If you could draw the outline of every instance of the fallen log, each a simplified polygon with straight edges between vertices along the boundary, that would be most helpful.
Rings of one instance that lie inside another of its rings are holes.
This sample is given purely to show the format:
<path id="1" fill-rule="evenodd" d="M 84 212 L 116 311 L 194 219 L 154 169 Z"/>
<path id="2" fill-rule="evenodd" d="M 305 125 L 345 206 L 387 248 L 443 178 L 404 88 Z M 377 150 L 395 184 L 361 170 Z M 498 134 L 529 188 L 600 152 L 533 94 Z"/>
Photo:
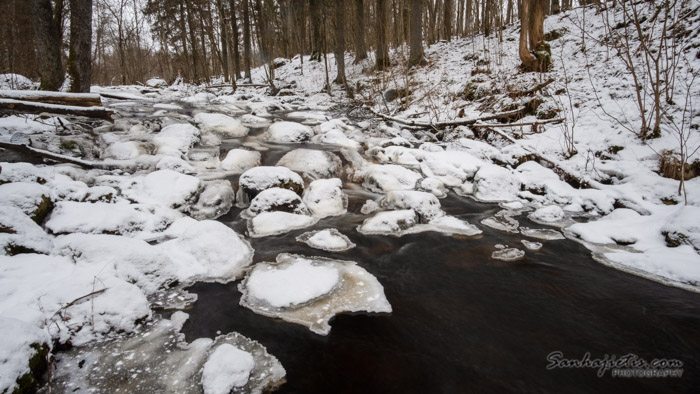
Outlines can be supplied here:
<path id="1" fill-rule="evenodd" d="M 565 118 L 555 118 L 557 119 L 540 120 L 532 122 L 511 123 L 501 124 L 475 124 L 470 127 L 477 128 L 500 128 L 515 127 L 530 126 L 551 123 L 556 123 L 561 122 L 565 120 Z"/>
<path id="2" fill-rule="evenodd" d="M 15 144 L 0 142 L 0 148 L 9 149 L 32 156 L 64 163 L 74 164 L 86 169 L 91 169 L 99 167 L 92 163 L 84 160 L 39 149 L 31 147 L 27 145 Z"/>
<path id="3" fill-rule="evenodd" d="M 369 111 L 383 119 L 393 121 L 407 126 L 427 128 L 438 129 L 443 129 L 449 127 L 461 126 L 465 125 L 468 126 L 476 124 L 478 122 L 493 120 L 503 120 L 507 121 L 514 118 L 521 119 L 527 111 L 527 107 L 523 107 L 512 111 L 504 112 L 479 118 L 463 119 L 458 119 L 451 121 L 433 123 L 419 122 L 411 120 L 394 117 L 380 113 L 368 107 Z"/>
<path id="4" fill-rule="evenodd" d="M 37 114 L 46 113 L 58 115 L 66 115 L 79 116 L 107 120 L 111 122 L 113 121 L 112 115 L 115 113 L 102 107 L 88 107 L 61 105 L 10 99 L 0 99 L 0 111 L 7 112 L 15 112 Z"/>
<path id="5" fill-rule="evenodd" d="M 7 90 L 0 90 L 0 99 L 9 99 L 30 102 L 38 102 L 52 104 L 83 107 L 102 106 L 100 95 L 88 93 L 70 93 L 46 91 Z"/>

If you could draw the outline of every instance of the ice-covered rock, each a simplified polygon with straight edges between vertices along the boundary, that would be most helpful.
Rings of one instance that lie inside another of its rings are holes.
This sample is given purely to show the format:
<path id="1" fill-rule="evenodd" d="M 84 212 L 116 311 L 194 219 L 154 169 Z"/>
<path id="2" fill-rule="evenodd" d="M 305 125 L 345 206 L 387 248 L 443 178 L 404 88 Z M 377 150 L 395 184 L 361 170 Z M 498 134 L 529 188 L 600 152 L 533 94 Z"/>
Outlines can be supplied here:
<path id="1" fill-rule="evenodd" d="M 0 205 L 11 206 L 19 209 L 34 220 L 40 223 L 46 215 L 52 206 L 51 195 L 51 190 L 47 187 L 36 183 L 24 182 L 12 182 L 14 183 L 0 184 Z"/>
<path id="2" fill-rule="evenodd" d="M 381 208 L 377 202 L 373 200 L 366 200 L 366 201 L 361 208 L 361 213 L 367 215 L 375 212 L 381 209 Z"/>
<path id="3" fill-rule="evenodd" d="M 20 253 L 44 253 L 48 254 L 51 250 L 52 244 L 51 238 L 46 234 L 42 228 L 19 209 L 14 207 L 0 205 L 0 254 L 13 255 Z"/>
<path id="4" fill-rule="evenodd" d="M 418 215 L 419 223 L 428 223 L 433 219 L 445 215 L 441 209 L 441 205 L 437 198 L 432 194 L 426 192 L 416 191 L 389 191 L 381 201 L 380 205 L 385 208 L 390 209 L 413 209 Z"/>
<path id="5" fill-rule="evenodd" d="M 560 207 L 556 205 L 550 205 L 548 206 L 542 207 L 529 214 L 529 218 L 535 222 L 548 223 L 552 223 L 557 222 L 564 219 L 565 215 L 564 211 Z"/>
<path id="6" fill-rule="evenodd" d="M 356 246 L 348 237 L 341 233 L 337 229 L 331 228 L 328 229 L 313 231 L 302 234 L 295 239 L 299 242 L 302 242 L 313 248 L 319 249 L 330 252 L 342 252 L 353 248 Z"/>
<path id="7" fill-rule="evenodd" d="M 336 129 L 332 129 L 321 134 L 315 135 L 311 140 L 312 142 L 330 145 L 334 145 L 344 147 L 355 149 L 361 149 L 361 143 L 349 138 L 343 131 Z"/>
<path id="8" fill-rule="evenodd" d="M 317 334 L 326 335 L 330 332 L 329 320 L 338 313 L 363 311 L 370 312 L 391 312 L 391 307 L 384 294 L 383 288 L 376 278 L 354 262 L 333 260 L 319 257 L 309 257 L 286 254 L 279 254 L 275 263 L 258 263 L 239 286 L 239 290 L 243 293 L 240 303 L 255 312 L 267 316 L 279 318 L 291 322 L 304 325 Z"/>
<path id="9" fill-rule="evenodd" d="M 266 189 L 277 187 L 283 188 L 291 190 L 300 195 L 303 191 L 303 187 L 304 183 L 301 176 L 285 167 L 260 166 L 249 169 L 241 175 L 239 180 L 240 186 L 240 192 L 244 194 L 248 199 L 254 198 L 257 194 Z"/>
<path id="10" fill-rule="evenodd" d="M 291 231 L 308 227 L 314 225 L 319 219 L 310 216 L 278 211 L 264 212 L 259 214 L 252 219 L 248 221 L 248 228 L 249 236 L 255 238 L 282 234 Z"/>
<path id="11" fill-rule="evenodd" d="M 215 219 L 228 213 L 232 207 L 235 200 L 235 194 L 229 180 L 217 180 L 203 183 L 203 190 L 198 196 L 195 202 L 188 207 L 188 213 L 197 220 L 210 219 Z"/>
<path id="12" fill-rule="evenodd" d="M 525 252 L 519 249 L 515 248 L 503 248 L 497 250 L 492 253 L 491 257 L 494 259 L 504 261 L 514 261 L 522 259 L 525 255 Z"/>
<path id="13" fill-rule="evenodd" d="M 347 213 L 348 202 L 348 198 L 342 189 L 342 181 L 336 177 L 329 179 L 319 179 L 311 182 L 303 197 L 305 203 L 315 217 L 322 218 L 341 215 Z"/>
<path id="14" fill-rule="evenodd" d="M 204 394 L 228 394 L 235 388 L 239 388 L 245 385 L 248 381 L 255 364 L 253 356 L 249 353 L 229 344 L 221 344 L 212 352 L 203 366 L 202 383 Z"/>
<path id="15" fill-rule="evenodd" d="M 300 143 L 309 141 L 314 134 L 311 128 L 302 124 L 294 122 L 282 121 L 280 122 L 276 122 L 269 126 L 265 136 L 265 139 L 270 142 L 283 143 Z"/>
<path id="16" fill-rule="evenodd" d="M 415 189 L 417 183 L 421 178 L 421 174 L 398 165 L 369 165 L 366 171 L 363 187 L 371 191 L 379 193 L 385 193 L 389 191 L 400 190 L 411 190 Z"/>
<path id="17" fill-rule="evenodd" d="M 265 118 L 257 116 L 250 114 L 243 114 L 240 119 L 243 124 L 248 127 L 255 128 L 265 127 L 271 123 L 271 121 Z"/>
<path id="18" fill-rule="evenodd" d="M 364 234 L 401 234 L 406 230 L 416 225 L 419 222 L 415 210 L 409 209 L 407 210 L 383 211 L 376 214 L 372 217 L 365 220 L 359 228 L 358 226 L 358 231 Z"/>
<path id="19" fill-rule="evenodd" d="M 199 113 L 195 115 L 194 120 L 202 131 L 205 131 L 220 134 L 226 137 L 235 138 L 245 137 L 248 133 L 248 129 L 242 125 L 241 121 L 226 115 L 217 113 Z"/>
<path id="20" fill-rule="evenodd" d="M 520 180 L 508 170 L 500 166 L 489 164 L 485 164 L 479 169 L 474 178 L 474 196 L 481 201 L 509 201 L 517 199 L 517 195 L 520 189 Z"/>
<path id="21" fill-rule="evenodd" d="M 181 281 L 191 283 L 196 280 L 201 281 L 214 281 L 224 283 L 235 280 L 252 261 L 253 251 L 250 245 L 233 230 L 220 222 L 209 220 L 191 223 L 178 238 L 158 244 L 161 252 L 166 254 L 173 261 L 177 268 L 177 274 Z"/>
<path id="22" fill-rule="evenodd" d="M 236 174 L 241 174 L 254 167 L 260 166 L 261 162 L 261 156 L 260 152 L 242 149 L 233 149 L 228 151 L 227 155 L 221 162 L 221 167 L 227 171 L 231 171 Z"/>
<path id="23" fill-rule="evenodd" d="M 447 191 L 443 182 L 436 178 L 425 178 L 421 180 L 419 185 L 421 190 L 428 192 L 434 195 L 438 198 L 443 198 L 447 196 Z"/>
<path id="24" fill-rule="evenodd" d="M 263 212 L 281 211 L 286 212 L 303 215 L 310 215 L 308 208 L 299 195 L 288 189 L 274 187 L 264 190 L 255 196 L 251 202 L 249 207 L 246 212 L 246 216 L 252 218 Z"/>
<path id="25" fill-rule="evenodd" d="M 277 166 L 284 166 L 298 173 L 307 174 L 314 179 L 339 178 L 342 173 L 342 162 L 334 153 L 325 151 L 299 148 L 288 152 L 277 162 Z"/>
<path id="26" fill-rule="evenodd" d="M 178 157 L 172 156 L 165 156 L 161 159 L 160 159 L 156 165 L 156 170 L 171 170 L 180 173 L 188 175 L 192 175 L 196 174 L 196 169 L 186 161 Z"/>
<path id="27" fill-rule="evenodd" d="M 157 153 L 171 155 L 180 156 L 187 153 L 199 140 L 200 133 L 199 129 L 188 123 L 177 123 L 165 127 L 152 139 L 157 148 Z"/>

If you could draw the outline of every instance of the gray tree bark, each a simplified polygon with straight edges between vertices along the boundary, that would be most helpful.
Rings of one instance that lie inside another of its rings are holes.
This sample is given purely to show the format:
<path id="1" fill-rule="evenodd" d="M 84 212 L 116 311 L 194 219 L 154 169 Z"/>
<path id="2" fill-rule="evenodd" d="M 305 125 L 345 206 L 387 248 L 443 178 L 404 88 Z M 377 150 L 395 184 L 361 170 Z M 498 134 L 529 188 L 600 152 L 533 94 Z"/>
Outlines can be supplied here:
<path id="1" fill-rule="evenodd" d="M 70 92 L 89 92 L 91 84 L 92 61 L 91 54 L 92 32 L 92 0 L 70 0 L 71 13 L 70 20 L 70 43 L 68 65 L 68 70 L 71 80 Z"/>
<path id="2" fill-rule="evenodd" d="M 409 67 L 417 65 L 422 65 L 426 63 L 424 55 L 423 40 L 422 18 L 423 12 L 423 0 L 411 0 L 410 31 L 410 44 Z"/>
<path id="3" fill-rule="evenodd" d="M 39 72 L 41 77 L 40 90 L 59 90 L 63 82 L 64 78 L 60 49 L 61 45 L 61 36 L 59 32 L 58 25 L 54 20 L 54 11 L 50 0 L 31 0 L 31 5 L 35 16 L 33 19 L 33 25 L 35 36 L 36 53 L 39 66 Z"/>

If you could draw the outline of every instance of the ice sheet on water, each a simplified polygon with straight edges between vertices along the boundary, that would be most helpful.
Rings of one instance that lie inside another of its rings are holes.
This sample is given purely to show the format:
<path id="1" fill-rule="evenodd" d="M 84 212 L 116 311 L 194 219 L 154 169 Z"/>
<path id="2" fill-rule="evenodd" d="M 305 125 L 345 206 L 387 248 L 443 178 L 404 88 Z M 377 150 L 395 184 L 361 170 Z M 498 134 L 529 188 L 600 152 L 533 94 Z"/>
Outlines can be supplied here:
<path id="1" fill-rule="evenodd" d="M 481 224 L 485 225 L 494 229 L 511 233 L 518 233 L 519 222 L 512 217 L 520 213 L 516 211 L 506 210 L 501 210 L 494 215 L 488 218 L 481 220 Z"/>
<path id="2" fill-rule="evenodd" d="M 309 232 L 302 234 L 295 239 L 299 242 L 302 242 L 313 248 L 319 249 L 330 252 L 342 252 L 353 248 L 356 246 L 350 239 L 335 228 L 328 228 L 330 229 L 318 230 Z"/>
<path id="3" fill-rule="evenodd" d="M 521 227 L 520 230 L 521 234 L 525 235 L 525 236 L 537 239 L 544 240 L 561 240 L 566 238 L 558 231 L 551 229 L 533 229 L 526 227 Z"/>
<path id="4" fill-rule="evenodd" d="M 494 259 L 504 261 L 514 261 L 522 259 L 525 255 L 525 252 L 519 249 L 515 248 L 501 248 L 493 252 L 491 256 Z"/>
<path id="5" fill-rule="evenodd" d="M 55 373 L 52 382 L 52 391 L 83 393 L 104 393 L 125 392 L 198 394 L 203 392 L 203 371 L 208 362 L 216 363 L 216 358 L 211 357 L 223 346 L 231 346 L 250 355 L 253 363 L 245 380 L 239 379 L 235 392 L 250 393 L 261 393 L 282 384 L 286 372 L 277 359 L 268 353 L 264 346 L 237 333 L 232 333 L 220 336 L 215 339 L 201 338 L 186 344 L 180 331 L 188 315 L 182 312 L 175 312 L 170 318 L 157 321 L 135 335 L 74 349 L 58 355 Z M 227 375 L 214 374 L 221 379 Z M 48 392 L 46 386 L 42 392 Z"/>
<path id="6" fill-rule="evenodd" d="M 520 241 L 523 243 L 522 244 L 529 250 L 535 251 L 540 249 L 542 246 L 542 244 L 543 243 L 530 241 L 524 239 Z"/>
<path id="7" fill-rule="evenodd" d="M 391 312 L 391 306 L 385 297 L 383 288 L 376 278 L 354 262 L 328 259 L 320 257 L 310 257 L 287 254 L 279 254 L 275 263 L 258 263 L 239 286 L 239 290 L 243 293 L 240 304 L 260 314 L 307 326 L 311 331 L 321 335 L 327 335 L 331 328 L 329 324 L 330 319 L 337 314 L 347 312 Z"/>
<path id="8" fill-rule="evenodd" d="M 473 236 L 482 233 L 476 226 L 455 217 L 446 215 L 438 216 L 425 223 L 419 223 L 417 212 L 412 209 L 405 210 L 382 211 L 367 219 L 357 228 L 358 232 L 365 234 L 390 235 L 399 237 L 408 234 L 412 234 L 429 231 L 439 232 L 447 235 L 460 234 L 460 235 Z"/>

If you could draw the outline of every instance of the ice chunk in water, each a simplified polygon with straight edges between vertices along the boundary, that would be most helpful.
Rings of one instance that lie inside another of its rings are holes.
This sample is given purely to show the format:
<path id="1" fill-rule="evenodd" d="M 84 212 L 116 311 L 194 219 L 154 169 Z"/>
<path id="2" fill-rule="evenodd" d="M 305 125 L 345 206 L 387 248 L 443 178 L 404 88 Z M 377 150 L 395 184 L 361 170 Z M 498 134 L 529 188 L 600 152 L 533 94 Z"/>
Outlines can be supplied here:
<path id="1" fill-rule="evenodd" d="M 504 261 L 515 261 L 521 259 L 525 256 L 525 252 L 519 249 L 513 248 L 503 248 L 497 250 L 493 252 L 491 258 Z"/>
<path id="2" fill-rule="evenodd" d="M 540 249 L 542 247 L 542 243 L 538 242 L 534 242 L 522 239 L 524 240 L 520 240 L 527 249 L 535 251 Z"/>
<path id="3" fill-rule="evenodd" d="M 499 230 L 512 233 L 518 233 L 519 222 L 517 220 L 513 219 L 513 215 L 519 214 L 519 212 L 515 212 L 508 210 L 501 210 L 491 217 L 482 220 L 481 223 L 489 227 Z"/>
<path id="4" fill-rule="evenodd" d="M 188 315 L 182 312 L 175 312 L 169 320 L 160 320 L 147 330 L 135 335 L 74 349 L 57 355 L 57 366 L 51 385 L 53 391 L 83 393 L 165 393 L 200 394 L 204 388 L 199 383 L 210 379 L 203 379 L 207 363 L 211 372 L 219 357 L 214 357 L 220 348 L 226 349 L 230 346 L 250 355 L 253 365 L 246 363 L 247 378 L 243 384 L 235 387 L 237 392 L 260 393 L 270 390 L 282 383 L 286 372 L 277 359 L 268 353 L 264 346 L 237 333 L 220 336 L 213 340 L 205 337 L 186 344 L 180 331 Z M 242 383 L 242 374 L 238 374 L 234 383 Z M 230 379 L 232 375 L 216 376 Z"/>
<path id="5" fill-rule="evenodd" d="M 309 216 L 279 211 L 265 212 L 259 214 L 252 219 L 248 221 L 248 228 L 249 236 L 255 238 L 281 234 L 291 231 L 311 226 L 316 223 L 319 219 Z"/>
<path id="6" fill-rule="evenodd" d="M 339 252 L 348 250 L 354 248 L 356 245 L 350 241 L 348 237 L 341 233 L 337 229 L 331 228 L 329 229 L 321 230 L 304 233 L 296 238 L 297 242 L 302 242 L 313 248 L 319 249 L 331 252 Z"/>
<path id="7" fill-rule="evenodd" d="M 347 212 L 348 198 L 342 189 L 342 181 L 336 177 L 329 179 L 321 179 L 312 181 L 304 195 L 304 201 L 315 217 L 322 218 L 333 216 L 343 215 Z"/>
<path id="8" fill-rule="evenodd" d="M 545 223 L 552 223 L 557 222 L 564 219 L 565 215 L 564 211 L 560 207 L 556 205 L 551 205 L 542 207 L 531 213 L 529 216 L 530 219 L 536 222 Z"/>
<path id="9" fill-rule="evenodd" d="M 559 231 L 551 229 L 532 229 L 525 227 L 521 227 L 520 230 L 521 234 L 533 238 L 544 240 L 560 240 L 565 238 Z"/>
<path id="10" fill-rule="evenodd" d="M 199 195 L 195 203 L 188 207 L 188 211 L 192 217 L 199 220 L 208 219 L 215 219 L 229 212 L 233 205 L 235 198 L 235 194 L 229 180 L 217 180 L 203 183 L 204 189 Z"/>
<path id="11" fill-rule="evenodd" d="M 413 209 L 407 210 L 383 211 L 364 221 L 357 229 L 360 233 L 367 234 L 375 234 L 399 236 L 429 231 L 441 232 L 448 235 L 457 234 L 471 236 L 482 233 L 479 229 L 469 223 L 452 216 L 443 215 L 434 218 L 427 223 L 418 223 L 417 218 L 417 214 Z"/>
<path id="12" fill-rule="evenodd" d="M 331 328 L 329 324 L 330 319 L 338 313 L 363 311 L 372 312 L 392 312 L 391 306 L 385 297 L 383 288 L 376 278 L 354 262 L 327 259 L 320 257 L 309 257 L 287 254 L 279 254 L 275 263 L 258 263 L 239 286 L 239 290 L 243 293 L 240 304 L 259 314 L 307 326 L 312 332 L 322 335 L 327 335 Z"/>

